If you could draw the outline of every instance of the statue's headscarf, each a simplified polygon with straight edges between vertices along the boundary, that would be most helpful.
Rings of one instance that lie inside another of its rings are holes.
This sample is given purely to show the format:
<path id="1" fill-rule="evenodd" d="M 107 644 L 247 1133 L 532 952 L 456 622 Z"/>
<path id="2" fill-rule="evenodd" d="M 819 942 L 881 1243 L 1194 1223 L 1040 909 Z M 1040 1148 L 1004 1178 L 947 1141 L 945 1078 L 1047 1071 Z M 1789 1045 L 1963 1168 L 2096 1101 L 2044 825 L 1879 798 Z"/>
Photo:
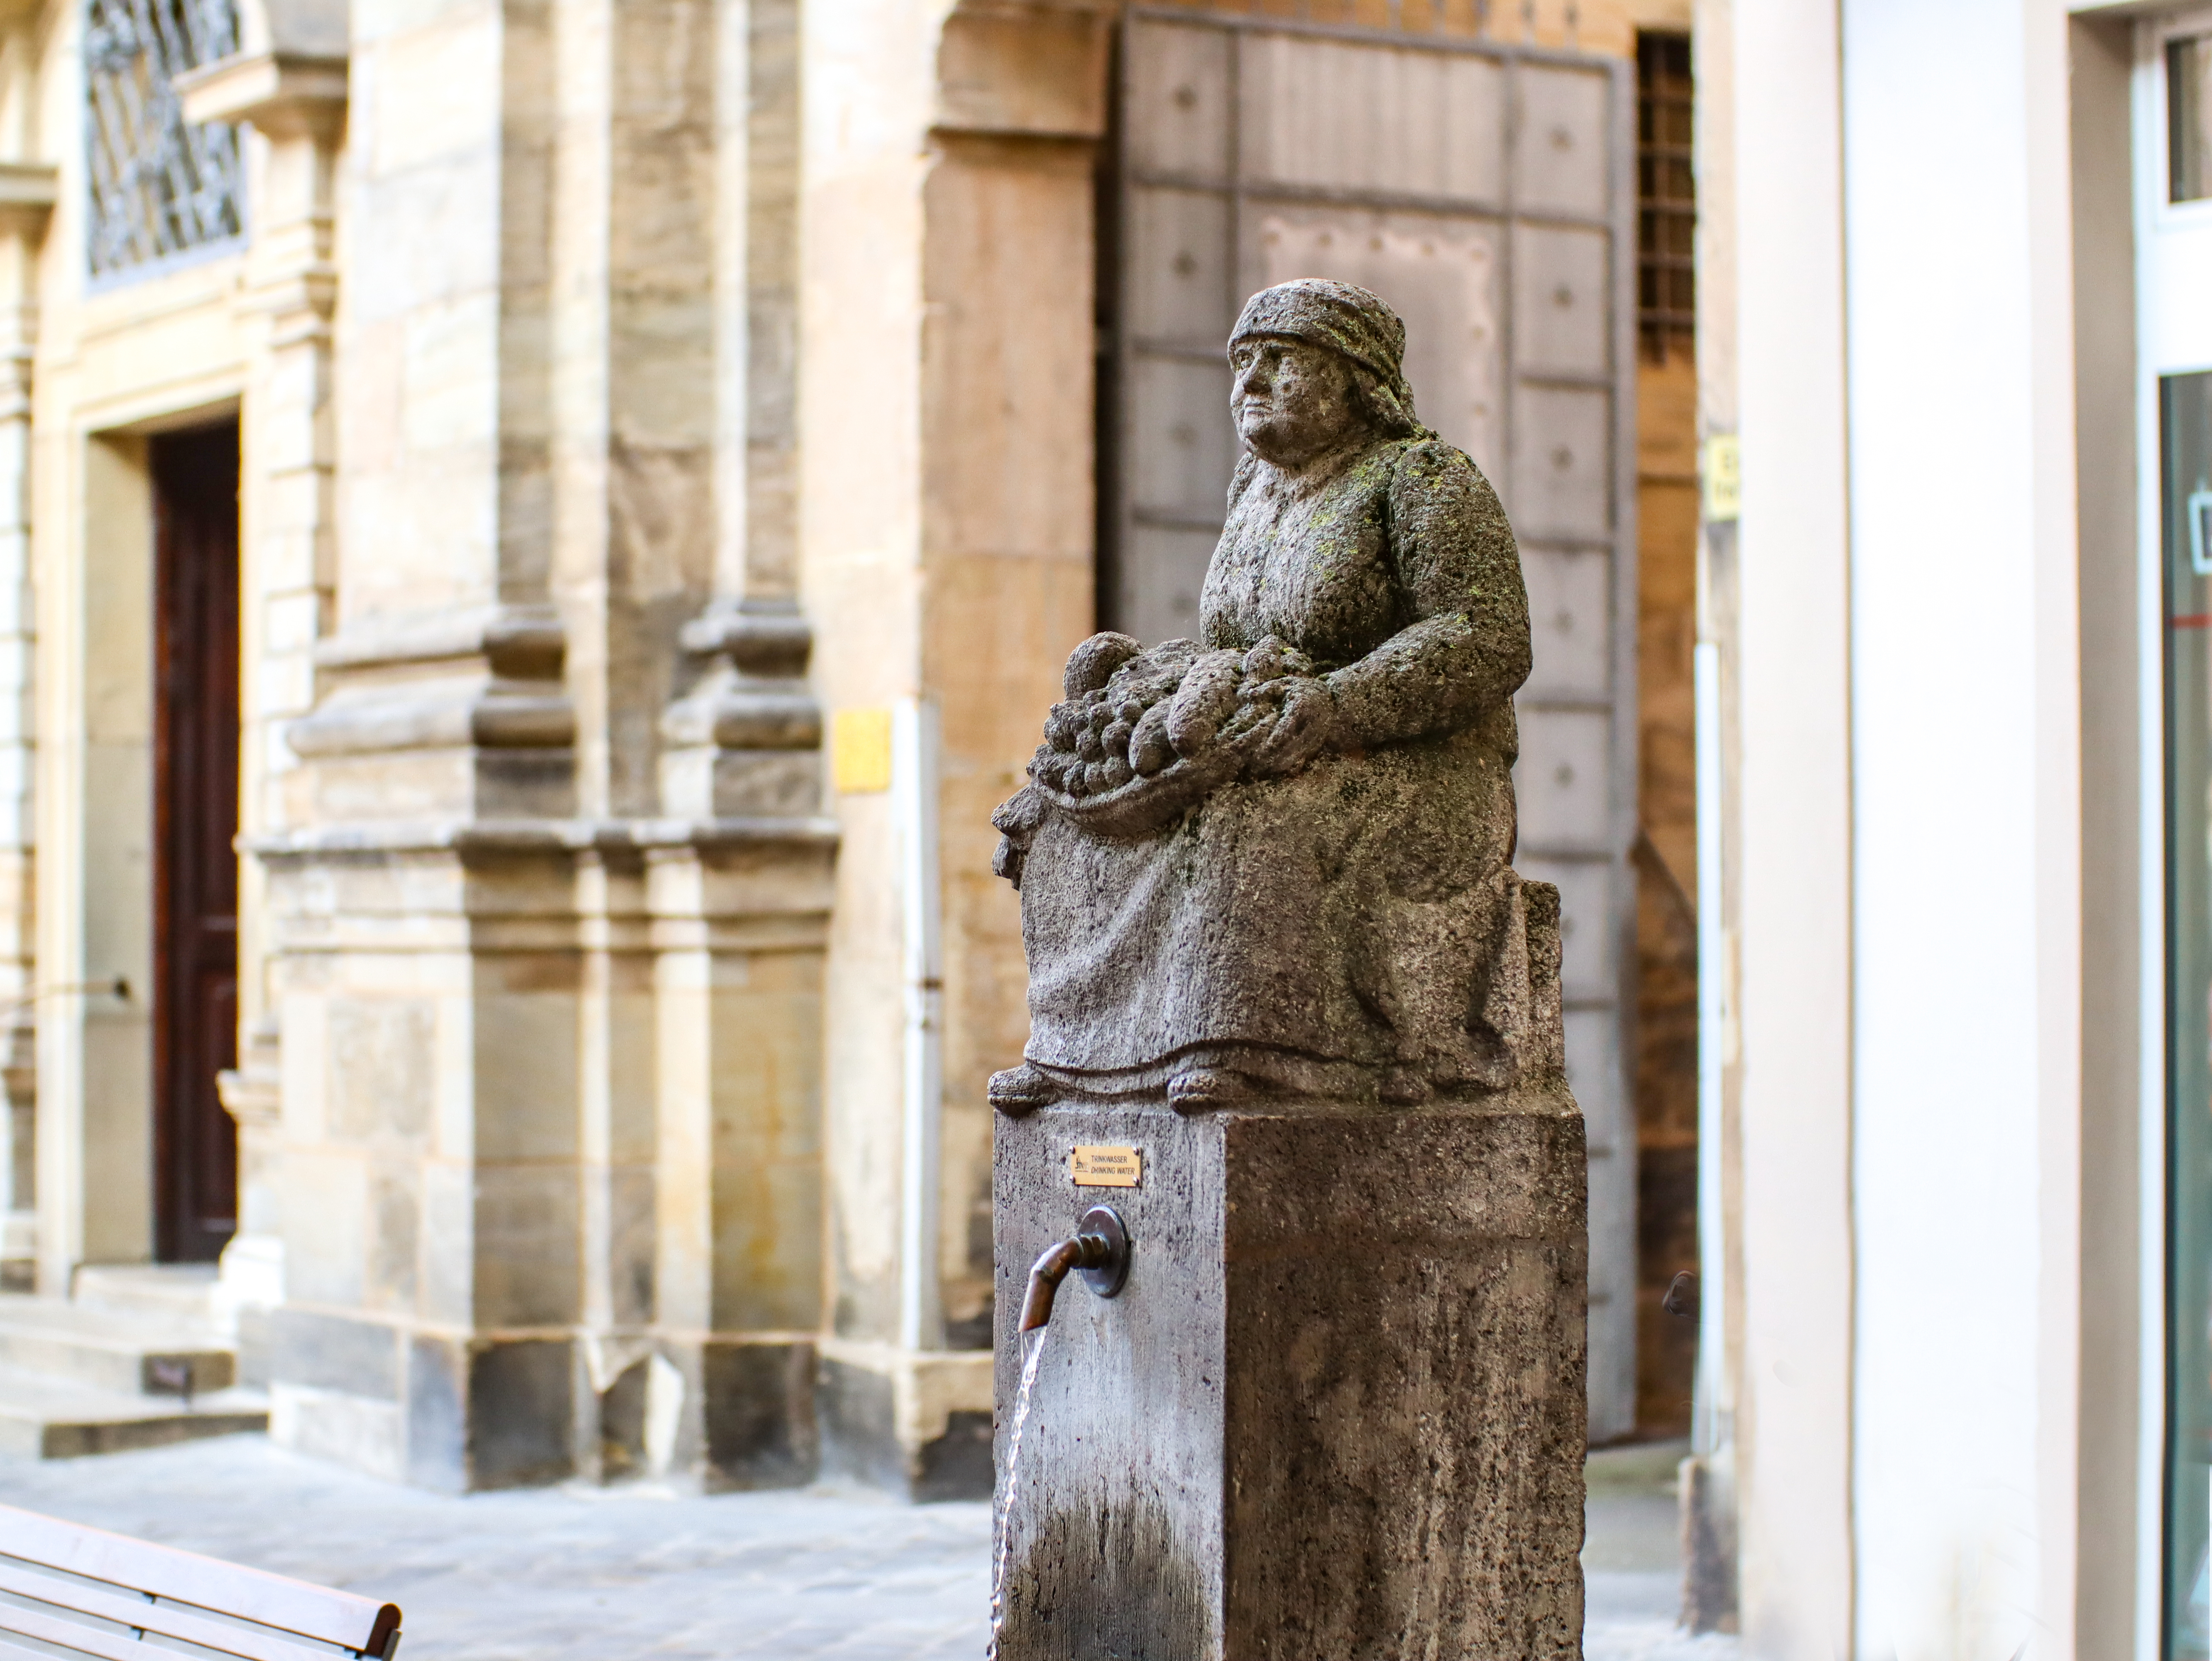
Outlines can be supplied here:
<path id="1" fill-rule="evenodd" d="M 1300 278 L 1267 289 L 1250 296 L 1238 319 L 1228 345 L 1232 352 L 1239 342 L 1252 336 L 1275 335 L 1300 339 L 1335 350 L 1356 368 L 1376 428 L 1389 437 L 1431 436 L 1416 416 L 1413 394 L 1404 375 L 1402 362 L 1406 333 L 1403 322 L 1382 297 L 1355 285 L 1323 278 Z"/>

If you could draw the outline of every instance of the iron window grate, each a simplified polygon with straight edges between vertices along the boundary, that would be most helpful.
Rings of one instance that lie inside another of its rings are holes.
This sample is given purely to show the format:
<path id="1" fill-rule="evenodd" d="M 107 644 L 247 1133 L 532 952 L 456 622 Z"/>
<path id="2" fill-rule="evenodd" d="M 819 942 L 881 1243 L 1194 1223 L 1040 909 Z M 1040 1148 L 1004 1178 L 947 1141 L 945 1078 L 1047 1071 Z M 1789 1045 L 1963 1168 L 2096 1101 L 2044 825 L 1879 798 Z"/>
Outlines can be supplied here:
<path id="1" fill-rule="evenodd" d="M 94 277 L 118 272 L 242 234 L 241 168 L 237 129 L 227 124 L 187 125 L 172 82 L 177 75 L 236 52 L 240 33 L 235 0 L 86 0 L 84 49 L 88 174 L 88 257 Z"/>
<path id="2" fill-rule="evenodd" d="M 1656 362 L 1664 362 L 1671 350 L 1693 348 L 1695 325 L 1693 120 L 1693 87 L 1690 38 L 1686 35 L 1646 31 L 1638 34 L 1638 323 L 1645 353 Z"/>

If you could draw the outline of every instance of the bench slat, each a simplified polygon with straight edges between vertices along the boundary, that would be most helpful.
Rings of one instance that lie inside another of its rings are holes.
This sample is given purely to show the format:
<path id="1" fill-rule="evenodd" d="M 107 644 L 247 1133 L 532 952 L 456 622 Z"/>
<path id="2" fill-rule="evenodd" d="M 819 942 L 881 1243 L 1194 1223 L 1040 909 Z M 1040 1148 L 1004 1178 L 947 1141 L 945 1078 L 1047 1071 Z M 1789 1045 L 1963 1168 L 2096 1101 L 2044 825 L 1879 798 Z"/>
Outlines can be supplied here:
<path id="1" fill-rule="evenodd" d="M 0 1631 L 16 1633 L 108 1661 L 149 1661 L 149 1652 L 139 1640 L 10 1605 L 0 1609 Z"/>
<path id="2" fill-rule="evenodd" d="M 68 1610 L 77 1611 L 196 1644 L 252 1661 L 331 1661 L 329 1652 L 313 1648 L 265 1628 L 257 1630 L 222 1623 L 169 1603 L 149 1603 L 21 1568 L 0 1560 L 0 1590 Z M 0 1601 L 0 1630 L 6 1630 L 10 1617 L 23 1611 L 17 1606 Z"/>
<path id="3" fill-rule="evenodd" d="M 0 1630 L 0 1661 L 55 1661 L 52 1652 L 28 1643 L 14 1641 L 19 1635 Z"/>
<path id="4" fill-rule="evenodd" d="M 397 1605 L 0 1505 L 0 1555 L 238 1617 L 370 1655 L 381 1655 L 401 1619 Z"/>

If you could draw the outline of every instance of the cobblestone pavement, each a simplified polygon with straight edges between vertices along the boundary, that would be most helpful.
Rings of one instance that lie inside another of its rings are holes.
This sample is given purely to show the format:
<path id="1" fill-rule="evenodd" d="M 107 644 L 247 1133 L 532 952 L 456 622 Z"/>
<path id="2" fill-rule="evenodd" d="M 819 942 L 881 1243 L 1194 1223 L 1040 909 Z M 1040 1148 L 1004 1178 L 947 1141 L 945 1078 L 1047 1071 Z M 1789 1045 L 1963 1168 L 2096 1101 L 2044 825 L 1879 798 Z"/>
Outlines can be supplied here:
<path id="1" fill-rule="evenodd" d="M 386 1484 L 287 1453 L 254 1435 L 46 1464 L 0 1460 L 0 1501 L 398 1602 L 405 1613 L 406 1661 L 545 1661 L 570 1654 L 602 1661 L 917 1661 L 944 1656 L 978 1661 L 985 1651 L 989 1508 L 979 1503 L 906 1506 L 847 1489 L 685 1498 L 640 1487 L 442 1497 Z M 1671 1628 L 1674 1574 L 1654 1553 L 1671 1553 L 1663 1495 L 1599 1496 L 1592 1504 L 1589 1661 L 1734 1661 L 1734 1640 L 1679 1638 Z"/>

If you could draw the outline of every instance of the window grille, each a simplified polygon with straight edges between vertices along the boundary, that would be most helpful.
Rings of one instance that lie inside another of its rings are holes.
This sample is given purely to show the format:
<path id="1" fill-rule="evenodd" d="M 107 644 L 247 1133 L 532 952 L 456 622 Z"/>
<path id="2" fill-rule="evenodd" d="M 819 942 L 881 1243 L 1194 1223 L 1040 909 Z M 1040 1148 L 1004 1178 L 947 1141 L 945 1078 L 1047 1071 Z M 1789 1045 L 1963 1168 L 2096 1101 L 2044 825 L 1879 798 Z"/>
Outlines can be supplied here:
<path id="1" fill-rule="evenodd" d="M 236 127 L 222 124 L 187 125 L 172 83 L 173 76 L 238 51 L 236 0 L 86 0 L 84 53 L 89 192 L 88 260 L 94 276 L 114 273 L 241 234 L 240 156 Z"/>
<path id="2" fill-rule="evenodd" d="M 1693 348 L 1695 315 L 1694 258 L 1695 204 L 1692 155 L 1692 76 L 1690 38 L 1678 33 L 1644 32 L 1638 34 L 1638 250 L 1639 326 L 1645 352 L 1654 362 L 1664 362 L 1671 350 Z"/>

